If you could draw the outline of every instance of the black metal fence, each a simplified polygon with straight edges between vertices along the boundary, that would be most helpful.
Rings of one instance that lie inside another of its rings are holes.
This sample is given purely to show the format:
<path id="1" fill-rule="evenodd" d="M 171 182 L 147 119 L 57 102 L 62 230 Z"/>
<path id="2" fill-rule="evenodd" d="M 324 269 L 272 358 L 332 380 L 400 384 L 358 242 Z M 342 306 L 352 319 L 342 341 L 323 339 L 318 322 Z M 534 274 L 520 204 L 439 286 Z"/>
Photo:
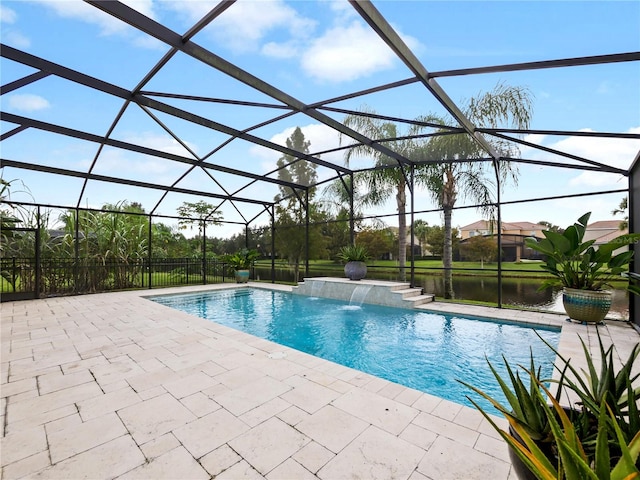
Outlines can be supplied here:
<path id="1" fill-rule="evenodd" d="M 80 259 L 77 263 L 73 259 L 61 258 L 42 258 L 38 272 L 35 258 L 25 258 L 11 257 L 0 259 L 1 285 L 1 293 L 3 301 L 25 298 L 35 298 L 59 295 L 92 293 L 121 290 L 201 284 L 221 283 L 232 279 L 224 263 L 215 260 L 191 258 L 171 258 L 143 259 L 136 261 L 99 263 L 94 260 Z"/>

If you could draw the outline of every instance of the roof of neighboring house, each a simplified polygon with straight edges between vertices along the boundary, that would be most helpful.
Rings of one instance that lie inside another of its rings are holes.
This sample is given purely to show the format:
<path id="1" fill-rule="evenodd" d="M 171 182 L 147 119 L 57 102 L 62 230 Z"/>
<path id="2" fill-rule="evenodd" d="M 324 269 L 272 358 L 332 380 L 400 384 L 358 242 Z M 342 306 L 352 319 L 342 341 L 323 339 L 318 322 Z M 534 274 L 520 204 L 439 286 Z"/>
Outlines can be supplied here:
<path id="1" fill-rule="evenodd" d="M 541 230 L 546 228 L 545 226 L 538 224 L 526 221 L 520 222 L 502 222 L 502 226 L 504 230 Z M 480 220 L 471 224 L 461 227 L 460 226 L 460 230 L 470 231 L 477 230 L 490 230 L 490 222 L 486 220 Z"/>
<path id="2" fill-rule="evenodd" d="M 490 228 L 489 222 L 485 220 L 480 220 L 471 224 L 461 227 L 460 226 L 460 230 L 489 230 Z"/>
<path id="3" fill-rule="evenodd" d="M 619 230 L 614 231 L 610 231 L 600 236 L 595 237 L 591 237 L 596 239 L 596 243 L 600 244 L 601 243 L 606 243 L 620 236 L 620 235 L 627 234 L 628 230 L 627 229 L 623 230 Z"/>
<path id="4" fill-rule="evenodd" d="M 524 230 L 541 230 L 546 228 L 545 226 L 535 223 L 526 221 L 522 222 L 503 222 L 503 228 L 511 230 L 511 229 Z"/>
<path id="5" fill-rule="evenodd" d="M 608 242 L 616 238 L 621 235 L 628 233 L 628 228 L 620 229 L 620 220 L 609 220 L 607 221 L 599 221 L 588 224 L 584 237 L 585 241 L 595 239 L 597 244 L 600 244 Z"/>
<path id="6" fill-rule="evenodd" d="M 614 229 L 620 231 L 619 227 L 621 222 L 620 220 L 608 220 L 604 221 L 599 221 L 588 224 L 588 230 L 608 229 L 606 230 Z"/>

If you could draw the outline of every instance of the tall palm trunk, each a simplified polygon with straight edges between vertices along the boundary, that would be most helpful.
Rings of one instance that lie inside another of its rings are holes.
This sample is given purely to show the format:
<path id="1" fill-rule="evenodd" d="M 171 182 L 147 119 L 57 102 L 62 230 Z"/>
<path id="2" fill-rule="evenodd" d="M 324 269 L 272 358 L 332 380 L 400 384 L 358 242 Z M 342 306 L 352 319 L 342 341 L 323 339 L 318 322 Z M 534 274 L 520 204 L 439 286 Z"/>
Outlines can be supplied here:
<path id="1" fill-rule="evenodd" d="M 445 173 L 444 178 L 444 183 L 442 193 L 442 202 L 444 218 L 444 235 L 443 256 L 444 278 L 444 298 L 449 299 L 454 298 L 452 278 L 452 211 L 455 204 L 457 195 L 456 188 L 456 181 L 454 173 L 452 169 L 448 168 Z"/>
<path id="2" fill-rule="evenodd" d="M 444 278 L 444 298 L 449 299 L 454 298 L 454 295 L 452 281 L 452 240 L 451 236 L 452 228 L 451 224 L 452 220 L 452 208 L 444 208 L 444 235 L 443 256 Z"/>
<path id="3" fill-rule="evenodd" d="M 399 217 L 398 222 L 399 229 L 398 236 L 399 250 L 398 254 L 399 266 L 399 274 L 401 282 L 406 280 L 406 256 L 407 236 L 406 213 L 406 197 L 405 182 L 401 180 L 398 185 L 398 189 L 396 197 Z"/>

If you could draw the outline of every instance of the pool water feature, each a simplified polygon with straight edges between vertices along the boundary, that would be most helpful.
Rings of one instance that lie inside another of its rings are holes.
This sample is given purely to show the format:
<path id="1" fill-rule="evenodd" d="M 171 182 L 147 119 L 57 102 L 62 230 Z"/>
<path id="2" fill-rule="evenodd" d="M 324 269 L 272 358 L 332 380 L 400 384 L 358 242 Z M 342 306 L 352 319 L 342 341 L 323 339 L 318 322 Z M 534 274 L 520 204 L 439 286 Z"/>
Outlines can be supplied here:
<path id="1" fill-rule="evenodd" d="M 357 285 L 353 291 L 350 298 L 350 305 L 361 306 L 364 301 L 371 290 L 373 286 L 369 285 Z"/>
<path id="2" fill-rule="evenodd" d="M 239 288 L 200 293 L 150 297 L 153 301 L 277 343 L 458 403 L 470 406 L 467 395 L 483 406 L 492 409 L 488 403 L 455 380 L 462 380 L 488 392 L 505 403 L 504 397 L 486 362 L 485 355 L 498 371 L 504 373 L 503 354 L 512 366 L 530 364 L 530 348 L 544 378 L 551 377 L 555 355 L 538 337 L 535 331 L 554 347 L 558 346 L 560 330 L 547 327 L 533 328 L 515 324 L 415 310 L 364 304 L 357 306 L 331 299 L 317 298 L 312 301 L 309 297 L 264 289 Z"/>

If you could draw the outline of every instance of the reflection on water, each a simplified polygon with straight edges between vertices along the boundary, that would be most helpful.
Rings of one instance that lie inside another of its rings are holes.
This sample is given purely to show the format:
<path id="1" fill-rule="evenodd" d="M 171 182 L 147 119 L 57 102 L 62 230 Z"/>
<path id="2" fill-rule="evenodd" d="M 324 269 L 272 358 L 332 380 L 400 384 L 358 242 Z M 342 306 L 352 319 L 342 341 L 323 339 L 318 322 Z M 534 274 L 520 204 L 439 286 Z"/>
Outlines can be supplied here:
<path id="1" fill-rule="evenodd" d="M 503 305 L 511 305 L 526 309 L 532 309 L 556 312 L 564 312 L 561 289 L 538 291 L 540 282 L 536 280 L 512 278 L 504 278 L 502 282 L 502 299 Z M 489 302 L 498 304 L 498 278 L 486 277 L 453 277 L 453 285 L 456 299 Z M 619 319 L 629 319 L 629 299 L 627 290 L 614 289 L 613 293 L 612 304 L 608 317 Z M 420 281 L 426 292 L 434 293 L 438 296 L 443 296 L 444 286 L 443 278 L 439 276 L 421 276 L 415 281 Z"/>
<path id="2" fill-rule="evenodd" d="M 510 305 L 526 309 L 532 309 L 556 312 L 563 312 L 561 289 L 538 291 L 540 279 L 504 278 L 502 282 L 502 299 L 503 305 Z M 469 277 L 453 276 L 453 286 L 456 299 L 494 303 L 498 304 L 498 280 L 494 277 Z M 629 294 L 626 290 L 616 289 L 613 292 L 612 306 L 607 317 L 619 319 L 629 319 Z M 439 297 L 443 297 L 444 287 L 444 281 L 442 275 L 431 275 L 415 274 L 416 284 L 423 287 L 425 292 L 434 294 Z M 385 280 L 397 280 L 393 274 L 378 274 L 370 269 L 366 278 Z M 276 281 L 292 281 L 291 275 L 288 269 L 276 269 Z M 270 278 L 270 269 L 256 269 L 256 273 L 263 278 Z M 335 273 L 324 271 L 315 272 L 311 270 L 311 276 L 335 275 Z"/>

